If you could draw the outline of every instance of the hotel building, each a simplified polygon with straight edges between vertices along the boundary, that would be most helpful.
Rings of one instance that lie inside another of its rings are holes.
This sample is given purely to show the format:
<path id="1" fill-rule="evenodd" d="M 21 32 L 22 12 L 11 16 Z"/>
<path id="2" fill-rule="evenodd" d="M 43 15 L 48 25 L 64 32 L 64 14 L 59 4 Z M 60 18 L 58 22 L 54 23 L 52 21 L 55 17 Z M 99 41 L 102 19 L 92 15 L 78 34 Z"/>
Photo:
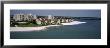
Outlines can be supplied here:
<path id="1" fill-rule="evenodd" d="M 16 21 L 32 21 L 32 20 L 37 18 L 36 15 L 34 16 L 31 14 L 17 14 L 13 16 L 13 19 Z"/>

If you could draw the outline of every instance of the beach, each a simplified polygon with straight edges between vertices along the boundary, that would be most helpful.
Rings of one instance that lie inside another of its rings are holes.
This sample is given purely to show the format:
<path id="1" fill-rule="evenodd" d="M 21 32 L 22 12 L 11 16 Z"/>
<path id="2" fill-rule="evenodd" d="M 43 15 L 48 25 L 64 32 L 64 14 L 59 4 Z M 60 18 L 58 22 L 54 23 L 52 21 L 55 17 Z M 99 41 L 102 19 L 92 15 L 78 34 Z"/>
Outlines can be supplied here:
<path id="1" fill-rule="evenodd" d="M 74 21 L 73 22 L 67 23 L 60 23 L 63 25 L 49 25 L 45 26 L 33 27 L 10 27 L 10 31 L 38 31 L 47 29 L 49 27 L 59 26 L 66 25 L 75 25 L 85 23 L 87 22 Z"/>
<path id="2" fill-rule="evenodd" d="M 10 31 L 37 31 L 44 30 L 48 27 L 59 26 L 61 25 L 47 25 L 49 26 L 45 26 L 33 27 L 10 27 Z"/>

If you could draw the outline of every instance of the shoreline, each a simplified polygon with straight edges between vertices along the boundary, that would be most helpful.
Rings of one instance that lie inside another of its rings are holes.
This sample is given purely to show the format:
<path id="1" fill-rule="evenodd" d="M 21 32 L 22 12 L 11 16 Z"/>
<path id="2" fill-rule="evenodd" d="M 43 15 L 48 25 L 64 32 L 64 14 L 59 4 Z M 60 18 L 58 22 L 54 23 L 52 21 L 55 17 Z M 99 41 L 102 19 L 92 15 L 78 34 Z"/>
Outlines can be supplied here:
<path id="1" fill-rule="evenodd" d="M 67 23 L 61 23 L 64 25 L 76 25 L 84 23 L 86 23 L 86 22 L 74 21 L 73 22 Z"/>
<path id="2" fill-rule="evenodd" d="M 47 27 L 60 26 L 62 25 L 47 25 L 49 26 L 45 26 L 35 27 L 10 27 L 10 31 L 38 31 L 47 29 Z"/>
<path id="3" fill-rule="evenodd" d="M 49 27 L 59 26 L 66 25 L 76 25 L 84 23 L 86 23 L 86 22 L 74 21 L 73 22 L 67 23 L 60 23 L 63 25 L 49 25 L 45 26 L 33 27 L 10 27 L 10 31 L 38 31 L 47 29 Z"/>

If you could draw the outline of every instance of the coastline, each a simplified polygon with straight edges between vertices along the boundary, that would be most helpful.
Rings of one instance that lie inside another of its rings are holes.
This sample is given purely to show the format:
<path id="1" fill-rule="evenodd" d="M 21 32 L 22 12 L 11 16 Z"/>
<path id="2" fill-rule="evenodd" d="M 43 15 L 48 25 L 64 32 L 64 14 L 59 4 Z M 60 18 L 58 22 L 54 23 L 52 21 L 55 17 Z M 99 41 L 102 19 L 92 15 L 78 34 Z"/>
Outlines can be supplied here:
<path id="1" fill-rule="evenodd" d="M 61 25 L 47 25 L 49 26 L 45 26 L 33 27 L 10 27 L 10 31 L 38 31 L 47 29 L 47 27 L 59 26 Z"/>
<path id="2" fill-rule="evenodd" d="M 47 29 L 47 27 L 51 27 L 58 26 L 62 26 L 60 25 L 48 25 L 46 26 L 33 27 L 10 27 L 10 31 L 38 31 Z M 67 23 L 60 23 L 63 25 L 76 25 L 84 23 L 86 23 L 86 22 L 74 21 L 73 22 Z"/>

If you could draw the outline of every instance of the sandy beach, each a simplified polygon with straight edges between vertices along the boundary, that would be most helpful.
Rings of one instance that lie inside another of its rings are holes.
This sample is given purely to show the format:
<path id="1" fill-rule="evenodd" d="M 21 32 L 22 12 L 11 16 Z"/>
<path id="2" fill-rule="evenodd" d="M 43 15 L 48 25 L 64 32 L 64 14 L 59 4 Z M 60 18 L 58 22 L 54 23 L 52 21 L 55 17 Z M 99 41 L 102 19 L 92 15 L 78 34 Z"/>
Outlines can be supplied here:
<path id="1" fill-rule="evenodd" d="M 38 31 L 47 29 L 47 27 L 51 27 L 58 26 L 62 26 L 60 25 L 47 25 L 49 26 L 45 26 L 33 27 L 10 27 L 10 31 Z M 85 23 L 87 22 L 74 21 L 75 22 L 65 23 L 60 23 L 63 25 L 75 25 Z"/>
<path id="2" fill-rule="evenodd" d="M 61 25 L 47 25 L 49 26 L 45 26 L 33 27 L 10 27 L 10 31 L 38 31 L 47 29 L 47 27 L 59 26 Z"/>

